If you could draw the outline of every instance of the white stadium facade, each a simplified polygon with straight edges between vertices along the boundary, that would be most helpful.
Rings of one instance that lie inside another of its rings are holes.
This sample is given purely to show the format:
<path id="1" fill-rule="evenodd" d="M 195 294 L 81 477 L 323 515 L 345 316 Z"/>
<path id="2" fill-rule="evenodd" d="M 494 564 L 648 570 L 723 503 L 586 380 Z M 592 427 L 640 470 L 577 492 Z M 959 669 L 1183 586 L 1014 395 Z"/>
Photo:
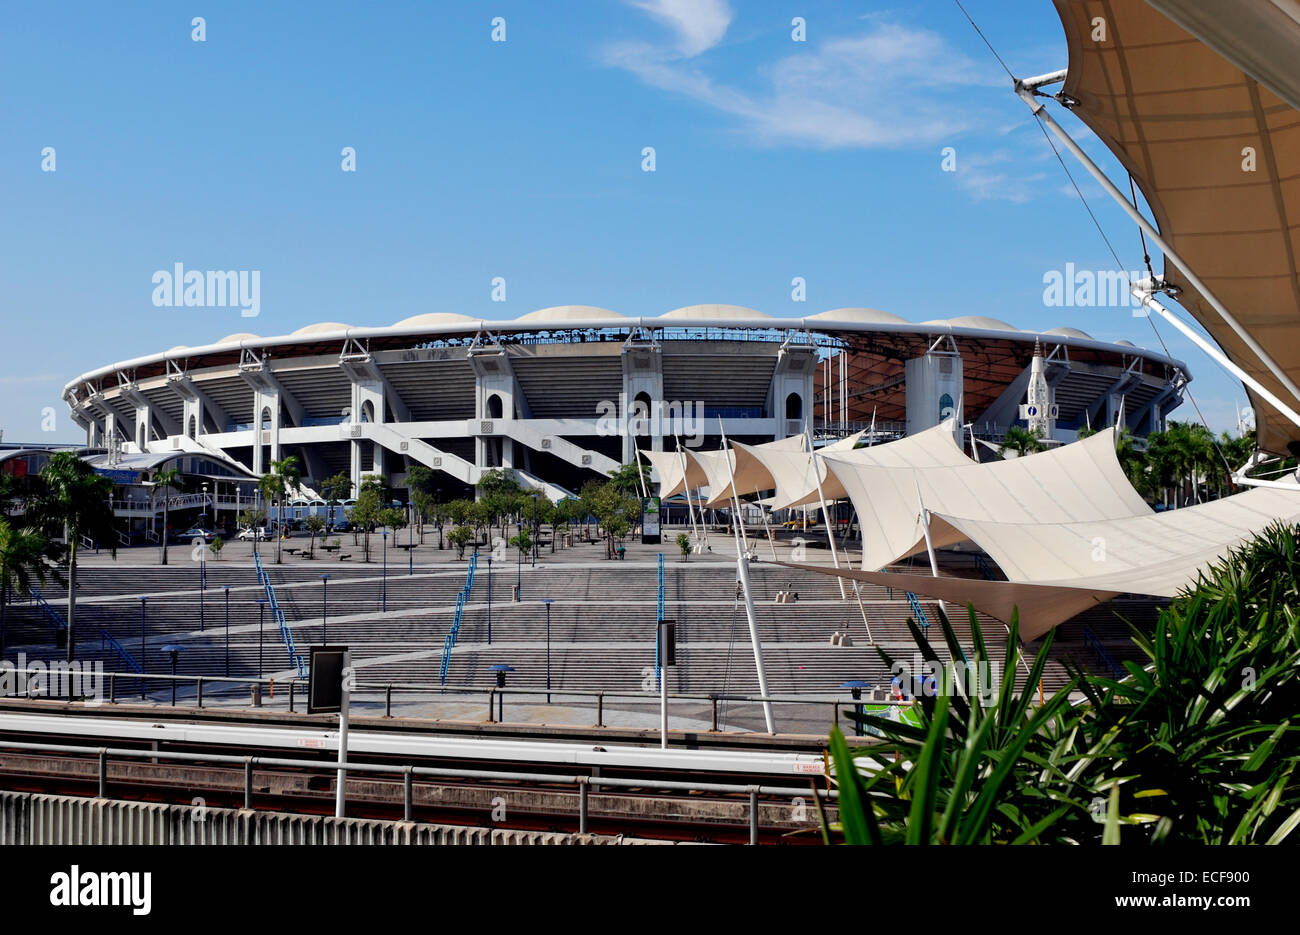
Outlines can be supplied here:
<path id="1" fill-rule="evenodd" d="M 819 442 L 874 427 L 879 440 L 917 433 L 954 414 L 967 447 L 972 435 L 995 443 L 1019 417 L 1037 348 L 1057 412 L 1051 436 L 1067 442 L 1081 425 L 1099 428 L 1122 420 L 1139 437 L 1161 427 L 1191 378 L 1184 363 L 1125 342 L 1101 342 L 1072 327 L 1032 333 L 990 318 L 966 317 L 911 323 L 893 314 L 864 308 L 837 309 L 799 318 L 779 318 L 735 305 L 700 305 L 637 319 L 587 305 L 549 308 L 500 322 L 452 314 L 424 314 L 382 328 L 318 322 L 283 336 L 231 335 L 211 344 L 169 350 L 99 367 L 67 383 L 63 397 L 105 470 L 186 456 L 259 475 L 288 454 L 298 457 L 307 489 L 336 473 L 385 475 L 400 492 L 408 465 L 425 464 L 445 478 L 442 499 L 464 496 L 487 470 L 512 467 L 524 484 L 557 499 L 633 458 L 634 448 L 674 451 L 678 443 L 716 450 L 722 438 L 754 444 L 801 434 L 809 423 Z"/>

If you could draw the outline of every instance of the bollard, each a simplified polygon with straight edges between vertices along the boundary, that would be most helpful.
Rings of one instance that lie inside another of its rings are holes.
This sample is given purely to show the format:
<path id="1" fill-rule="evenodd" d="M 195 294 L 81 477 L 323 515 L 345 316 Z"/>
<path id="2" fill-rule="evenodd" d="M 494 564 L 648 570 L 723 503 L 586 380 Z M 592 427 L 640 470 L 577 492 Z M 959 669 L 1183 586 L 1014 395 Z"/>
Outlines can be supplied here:
<path id="1" fill-rule="evenodd" d="M 198 677 L 196 684 L 196 700 L 198 709 L 203 707 L 203 677 Z"/>
<path id="2" fill-rule="evenodd" d="M 256 707 L 261 707 L 262 703 L 262 687 L 260 683 L 254 683 L 251 687 L 251 706 Z"/>
<path id="3" fill-rule="evenodd" d="M 98 752 L 98 758 L 99 762 L 98 771 L 98 797 L 102 799 L 107 798 L 107 748 L 100 748 Z"/>
<path id="4" fill-rule="evenodd" d="M 579 787 L 579 833 L 584 834 L 588 833 L 589 793 L 589 777 L 579 777 L 578 781 Z"/>
<path id="5" fill-rule="evenodd" d="M 387 687 L 386 691 L 385 712 L 385 718 L 391 718 L 392 690 L 392 683 L 390 682 Z"/>
<path id="6" fill-rule="evenodd" d="M 833 724 L 838 725 L 839 721 L 840 713 L 840 706 L 837 700 L 833 705 Z"/>
<path id="7" fill-rule="evenodd" d="M 413 821 L 413 767 L 409 765 L 404 768 L 404 821 L 409 822 Z"/>
<path id="8" fill-rule="evenodd" d="M 253 807 L 253 757 L 245 757 L 244 798 L 244 808 L 251 811 Z"/>
<path id="9" fill-rule="evenodd" d="M 289 709 L 290 713 L 294 713 L 295 709 L 294 706 L 296 683 L 296 679 L 291 679 L 289 687 Z"/>
<path id="10" fill-rule="evenodd" d="M 750 845 L 755 847 L 758 843 L 758 831 L 759 827 L 758 808 L 758 788 L 752 785 L 749 790 L 749 803 Z"/>
<path id="11" fill-rule="evenodd" d="M 109 679 L 109 703 L 116 703 L 115 696 L 115 674 L 110 674 Z"/>
<path id="12" fill-rule="evenodd" d="M 710 694 L 711 706 L 711 731 L 716 733 L 719 729 L 718 708 L 718 699 L 716 694 Z"/>
<path id="13" fill-rule="evenodd" d="M 512 602 L 519 602 L 520 596 L 520 590 L 517 584 L 512 586 Z"/>
<path id="14" fill-rule="evenodd" d="M 599 727 L 603 727 L 603 691 L 597 690 L 597 721 L 595 726 Z"/>
<path id="15" fill-rule="evenodd" d="M 488 709 L 488 714 L 487 723 L 495 723 L 494 711 L 495 693 L 496 695 L 495 688 L 489 690 Z"/>

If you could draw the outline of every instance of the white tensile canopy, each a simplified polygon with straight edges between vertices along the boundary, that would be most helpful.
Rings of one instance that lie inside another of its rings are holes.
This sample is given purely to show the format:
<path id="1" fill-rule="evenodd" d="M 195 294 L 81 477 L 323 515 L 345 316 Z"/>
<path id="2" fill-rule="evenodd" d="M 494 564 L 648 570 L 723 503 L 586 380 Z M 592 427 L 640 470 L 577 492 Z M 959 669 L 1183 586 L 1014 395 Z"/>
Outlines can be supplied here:
<path id="1" fill-rule="evenodd" d="M 865 448 L 853 448 L 860 434 L 817 450 L 815 458 L 806 452 L 788 452 L 769 450 L 755 453 L 764 463 L 775 481 L 775 496 L 765 504 L 774 510 L 819 503 L 822 497 L 828 502 L 848 496 L 838 477 L 827 470 L 825 458 L 835 457 L 848 463 L 903 468 L 926 468 L 947 465 L 975 464 L 958 447 L 954 438 L 954 421 L 949 419 L 932 428 L 898 440 Z M 821 495 L 817 487 L 820 479 Z"/>
<path id="2" fill-rule="evenodd" d="M 965 529 L 947 521 L 948 516 L 1009 523 L 1046 524 L 1112 519 L 1151 514 L 1151 509 L 1130 485 L 1116 457 L 1113 427 L 1078 442 L 1017 459 L 982 464 L 966 459 L 964 464 L 923 467 L 899 467 L 866 464 L 840 457 L 826 457 L 830 470 L 854 505 L 864 530 L 864 568 L 878 569 L 926 548 L 922 507 L 931 513 L 930 534 L 936 548 L 972 539 Z"/>
<path id="3" fill-rule="evenodd" d="M 733 499 L 732 476 L 739 496 L 775 488 L 776 482 L 761 455 L 766 452 L 804 453 L 806 445 L 805 435 L 796 435 L 770 442 L 751 446 L 734 443 L 732 448 L 711 452 L 690 451 L 688 456 L 693 457 L 706 474 L 710 497 L 704 505 L 711 507 L 724 506 Z"/>
<path id="4" fill-rule="evenodd" d="M 1011 523 L 935 515 L 981 547 L 997 562 L 1009 578 L 1008 582 L 871 571 L 848 571 L 804 565 L 800 567 L 919 593 L 964 606 L 967 602 L 996 619 L 1009 623 L 1013 608 L 1019 608 L 1020 633 L 1030 640 L 1099 602 L 1124 593 L 1171 597 L 1194 583 L 1201 570 L 1276 521 L 1300 523 L 1300 489 L 1259 488 L 1207 503 L 1168 512 L 1072 523 Z"/>
<path id="5" fill-rule="evenodd" d="M 700 464 L 682 451 L 662 451 L 640 450 L 639 454 L 647 460 L 658 475 L 660 487 L 660 496 L 665 499 L 685 492 L 688 488 L 695 489 L 707 485 L 708 478 Z"/>

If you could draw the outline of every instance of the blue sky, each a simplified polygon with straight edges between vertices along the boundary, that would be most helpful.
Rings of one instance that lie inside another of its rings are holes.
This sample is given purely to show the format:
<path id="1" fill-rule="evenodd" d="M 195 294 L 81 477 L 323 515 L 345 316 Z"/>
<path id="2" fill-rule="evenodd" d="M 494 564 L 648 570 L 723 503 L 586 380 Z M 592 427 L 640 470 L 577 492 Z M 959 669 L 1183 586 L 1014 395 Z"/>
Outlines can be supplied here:
<path id="1" fill-rule="evenodd" d="M 8 8 L 0 49 L 0 300 L 3 304 L 0 426 L 10 440 L 80 439 L 58 394 L 77 373 L 154 350 L 207 343 L 237 331 L 279 335 L 319 320 L 379 326 L 428 311 L 507 319 L 553 304 L 590 304 L 632 315 L 656 315 L 684 305 L 721 301 L 792 317 L 843 306 L 875 306 L 914 320 L 986 314 L 1025 328 L 1079 327 L 1097 337 L 1159 347 L 1149 324 L 1123 308 L 1046 308 L 1043 299 L 1045 271 L 1113 269 L 1113 261 L 1010 82 L 950 0 L 874 3 L 714 0 L 594 0 L 590 2 L 204 3 L 22 4 Z M 1066 65 L 1062 28 L 1050 2 L 970 0 L 966 6 L 1016 73 L 1037 74 Z M 156 308 L 152 275 L 179 262 L 189 269 L 260 270 L 261 313 L 245 319 L 236 308 Z M 1233 428 L 1241 386 L 1166 325 L 1164 340 L 1194 373 L 1193 392 L 1214 429 Z M 1090 180 L 1084 190 L 1129 270 L 1142 265 L 1137 230 Z M 790 298 L 795 276 L 807 280 L 806 303 Z M 355 148 L 356 172 L 341 171 L 343 147 Z M 506 281 L 506 302 L 491 301 L 492 278 Z M 956 172 L 942 172 L 943 148 L 956 150 Z M 1084 143 L 1111 170 L 1115 165 L 1095 139 Z M 493 17 L 505 19 L 505 42 L 492 42 Z M 205 18 L 205 42 L 193 41 L 193 16 Z M 53 433 L 41 431 L 45 406 L 57 413 Z M 641 171 L 646 146 L 655 148 L 655 172 Z M 45 147 L 54 147 L 55 172 L 41 171 Z M 794 17 L 806 23 L 806 42 L 792 39 Z"/>

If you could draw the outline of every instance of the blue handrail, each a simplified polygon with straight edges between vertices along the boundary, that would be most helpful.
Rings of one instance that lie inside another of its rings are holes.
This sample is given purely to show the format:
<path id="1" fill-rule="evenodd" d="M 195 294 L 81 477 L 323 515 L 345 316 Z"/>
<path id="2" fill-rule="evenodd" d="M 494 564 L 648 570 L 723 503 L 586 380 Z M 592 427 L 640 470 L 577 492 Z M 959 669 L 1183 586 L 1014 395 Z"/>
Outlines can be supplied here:
<path id="1" fill-rule="evenodd" d="M 111 648 L 115 651 L 118 661 L 134 672 L 143 673 L 143 668 L 125 648 L 107 631 L 102 628 L 96 628 L 101 638 L 101 649 L 106 647 Z M 29 594 L 37 603 L 51 623 L 57 637 L 58 632 L 67 630 L 66 620 L 50 606 L 36 587 L 29 587 Z"/>
<path id="2" fill-rule="evenodd" d="M 278 602 L 274 587 L 261 562 L 260 554 L 254 553 L 254 559 L 259 581 L 263 585 L 274 621 L 278 626 L 288 654 L 289 662 L 296 670 L 299 678 L 308 678 L 308 666 L 302 654 L 297 651 L 293 635 L 283 611 Z"/>
<path id="3" fill-rule="evenodd" d="M 913 613 L 918 618 L 918 622 L 923 632 L 929 629 L 930 623 L 922 607 L 916 594 L 909 591 L 907 595 Z"/>
<path id="4" fill-rule="evenodd" d="M 472 591 L 474 575 L 479 553 L 474 552 L 469 561 L 465 586 L 457 592 L 456 603 L 452 624 L 444 640 L 442 655 L 440 662 L 440 684 L 445 684 L 449 670 L 451 654 L 457 641 L 464 610 Z"/>
<path id="5" fill-rule="evenodd" d="M 974 553 L 973 557 L 977 568 L 986 580 L 996 580 L 992 568 L 986 559 L 978 553 Z"/>

